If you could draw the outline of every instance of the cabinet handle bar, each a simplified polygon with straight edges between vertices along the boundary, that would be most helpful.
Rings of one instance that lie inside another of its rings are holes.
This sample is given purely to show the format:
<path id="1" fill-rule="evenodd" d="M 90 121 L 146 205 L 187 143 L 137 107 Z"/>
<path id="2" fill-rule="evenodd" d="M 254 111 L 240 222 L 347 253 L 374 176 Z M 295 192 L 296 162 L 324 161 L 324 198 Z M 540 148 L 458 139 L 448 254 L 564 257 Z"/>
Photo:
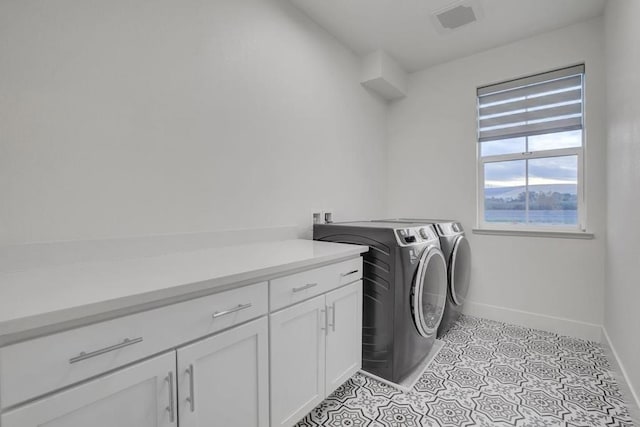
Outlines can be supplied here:
<path id="1" fill-rule="evenodd" d="M 324 308 L 320 310 L 321 314 L 322 312 L 323 320 L 322 319 L 323 326 L 320 327 L 320 331 L 321 330 L 325 332 L 325 336 L 328 335 L 328 318 L 327 307 Z"/>
<path id="2" fill-rule="evenodd" d="M 187 397 L 187 401 L 190 405 L 190 411 L 193 412 L 195 411 L 195 401 L 194 370 L 193 364 L 190 364 L 189 367 L 186 372 L 189 376 L 189 397 Z"/>
<path id="3" fill-rule="evenodd" d="M 336 306 L 335 301 L 332 305 L 332 324 L 331 322 L 332 331 L 335 332 L 336 324 Z"/>
<path id="4" fill-rule="evenodd" d="M 341 277 L 345 277 L 356 273 L 360 270 L 357 269 L 355 270 L 353 270 L 345 273 L 341 273 Z"/>
<path id="5" fill-rule="evenodd" d="M 311 283 L 295 288 L 292 289 L 292 292 L 296 293 L 316 286 L 319 284 L 317 283 Z"/>
<path id="6" fill-rule="evenodd" d="M 82 352 L 77 356 L 70 358 L 68 363 L 72 364 L 91 358 L 113 351 L 129 346 L 139 343 L 143 341 L 143 337 L 138 337 L 136 338 L 126 338 L 120 343 L 110 346 L 91 352 Z"/>
<path id="7" fill-rule="evenodd" d="M 241 304 L 231 309 L 230 309 L 223 311 L 213 313 L 212 318 L 216 318 L 220 317 L 240 311 L 251 307 L 253 303 L 249 303 L 245 304 Z"/>
<path id="8" fill-rule="evenodd" d="M 166 410 L 169 414 L 169 419 L 170 423 L 174 423 L 175 419 L 174 395 L 173 372 L 169 372 L 167 377 L 164 380 L 168 382 L 169 398 L 169 406 L 166 407 Z"/>

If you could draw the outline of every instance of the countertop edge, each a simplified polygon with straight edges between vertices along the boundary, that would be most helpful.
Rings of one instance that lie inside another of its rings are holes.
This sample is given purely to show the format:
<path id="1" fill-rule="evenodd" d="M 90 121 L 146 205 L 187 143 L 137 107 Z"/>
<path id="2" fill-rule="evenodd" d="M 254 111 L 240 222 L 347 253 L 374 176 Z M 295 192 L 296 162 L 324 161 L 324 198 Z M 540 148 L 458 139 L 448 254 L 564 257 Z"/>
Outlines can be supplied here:
<path id="1" fill-rule="evenodd" d="M 165 306 L 180 302 L 253 284 L 307 269 L 356 257 L 368 251 L 368 246 L 354 246 L 339 253 L 296 261 L 197 282 L 180 284 L 166 288 L 61 310 L 0 322 L 0 347 L 50 334 Z"/>

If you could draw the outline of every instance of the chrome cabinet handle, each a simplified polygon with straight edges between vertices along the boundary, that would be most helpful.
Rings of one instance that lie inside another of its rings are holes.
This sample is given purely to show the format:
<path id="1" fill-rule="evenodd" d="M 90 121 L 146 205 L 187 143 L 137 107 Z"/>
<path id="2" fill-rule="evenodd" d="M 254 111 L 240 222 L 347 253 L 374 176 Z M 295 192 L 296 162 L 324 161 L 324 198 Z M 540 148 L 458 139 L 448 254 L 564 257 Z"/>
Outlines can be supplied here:
<path id="1" fill-rule="evenodd" d="M 195 412 L 195 401 L 194 380 L 195 382 L 194 375 L 194 369 L 193 364 L 190 364 L 188 369 L 186 371 L 187 375 L 189 375 L 189 397 L 187 397 L 186 401 L 190 404 L 190 408 L 191 412 Z"/>
<path id="2" fill-rule="evenodd" d="M 295 288 L 292 289 L 292 292 L 296 293 L 316 286 L 319 284 L 317 283 L 311 283 Z"/>
<path id="3" fill-rule="evenodd" d="M 91 352 L 82 352 L 77 356 L 73 357 L 69 359 L 69 363 L 72 364 L 91 358 L 113 351 L 129 346 L 139 343 L 143 341 L 143 337 L 138 337 L 136 338 L 126 338 L 120 343 L 110 346 Z"/>
<path id="4" fill-rule="evenodd" d="M 174 395 L 173 372 L 169 372 L 167 377 L 164 380 L 168 382 L 169 396 L 169 404 L 166 408 L 166 410 L 169 414 L 169 420 L 172 424 L 175 420 L 174 396 Z"/>
<path id="5" fill-rule="evenodd" d="M 251 307 L 253 303 L 248 303 L 246 304 L 241 304 L 234 308 L 223 311 L 213 313 L 212 318 L 216 318 L 220 317 L 240 311 Z"/>
<path id="6" fill-rule="evenodd" d="M 324 326 L 321 326 L 320 330 L 324 331 L 326 336 L 328 333 L 328 320 L 327 309 L 325 306 L 325 308 L 320 310 L 324 317 L 324 321 L 323 322 Z"/>
<path id="7" fill-rule="evenodd" d="M 355 270 L 353 270 L 345 273 L 341 273 L 341 277 L 345 277 L 356 273 L 360 270 L 357 269 Z"/>
<path id="8" fill-rule="evenodd" d="M 330 325 L 332 329 L 333 332 L 335 332 L 336 315 L 335 310 L 335 301 L 330 308 L 331 308 L 332 314 L 332 320 Z"/>

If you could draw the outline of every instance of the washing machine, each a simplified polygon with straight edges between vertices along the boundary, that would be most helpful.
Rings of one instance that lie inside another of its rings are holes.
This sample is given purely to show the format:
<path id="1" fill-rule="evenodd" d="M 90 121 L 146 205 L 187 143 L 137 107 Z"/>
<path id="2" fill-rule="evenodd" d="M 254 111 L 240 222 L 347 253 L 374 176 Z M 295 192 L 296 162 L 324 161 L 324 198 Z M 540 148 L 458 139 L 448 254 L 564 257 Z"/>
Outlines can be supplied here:
<path id="1" fill-rule="evenodd" d="M 446 303 L 447 283 L 446 261 L 440 247 L 440 240 L 434 227 L 430 225 L 401 224 L 381 221 L 368 222 L 349 222 L 314 225 L 313 235 L 315 240 L 366 245 L 371 249 L 363 257 L 363 327 L 362 362 L 363 370 L 395 383 L 401 382 L 428 356 L 434 344 Z"/>
<path id="2" fill-rule="evenodd" d="M 437 336 L 440 337 L 447 332 L 460 316 L 469 287 L 470 280 L 471 254 L 469 243 L 465 236 L 463 227 L 460 223 L 454 220 L 402 218 L 383 220 L 383 221 L 406 225 L 425 224 L 433 225 L 439 236 L 441 248 L 447 262 L 448 289 L 447 294 L 447 299 L 442 321 L 439 327 Z"/>

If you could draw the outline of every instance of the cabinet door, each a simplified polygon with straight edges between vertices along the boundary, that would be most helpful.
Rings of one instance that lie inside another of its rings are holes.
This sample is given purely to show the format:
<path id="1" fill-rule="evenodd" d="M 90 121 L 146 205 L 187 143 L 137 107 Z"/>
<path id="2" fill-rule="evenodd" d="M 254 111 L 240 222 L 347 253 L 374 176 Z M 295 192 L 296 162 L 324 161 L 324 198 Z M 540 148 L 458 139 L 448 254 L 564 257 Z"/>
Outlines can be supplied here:
<path id="1" fill-rule="evenodd" d="M 268 319 L 264 317 L 178 349 L 178 384 L 180 427 L 198 427 L 213 426 L 236 427 L 267 427 L 269 419 L 268 413 Z"/>
<path id="2" fill-rule="evenodd" d="M 328 332 L 326 346 L 326 391 L 327 395 L 331 393 L 361 368 L 362 358 L 362 282 L 360 281 L 326 294 L 328 325 Z"/>
<path id="3" fill-rule="evenodd" d="M 17 408 L 2 415 L 0 424 L 4 427 L 162 427 L 177 426 L 177 417 L 175 395 L 175 353 L 171 352 L 131 366 L 53 395 Z"/>
<path id="4" fill-rule="evenodd" d="M 270 315 L 271 359 L 271 427 L 291 426 L 297 422 L 325 398 L 325 335 L 326 331 L 325 296 L 322 295 Z"/>

